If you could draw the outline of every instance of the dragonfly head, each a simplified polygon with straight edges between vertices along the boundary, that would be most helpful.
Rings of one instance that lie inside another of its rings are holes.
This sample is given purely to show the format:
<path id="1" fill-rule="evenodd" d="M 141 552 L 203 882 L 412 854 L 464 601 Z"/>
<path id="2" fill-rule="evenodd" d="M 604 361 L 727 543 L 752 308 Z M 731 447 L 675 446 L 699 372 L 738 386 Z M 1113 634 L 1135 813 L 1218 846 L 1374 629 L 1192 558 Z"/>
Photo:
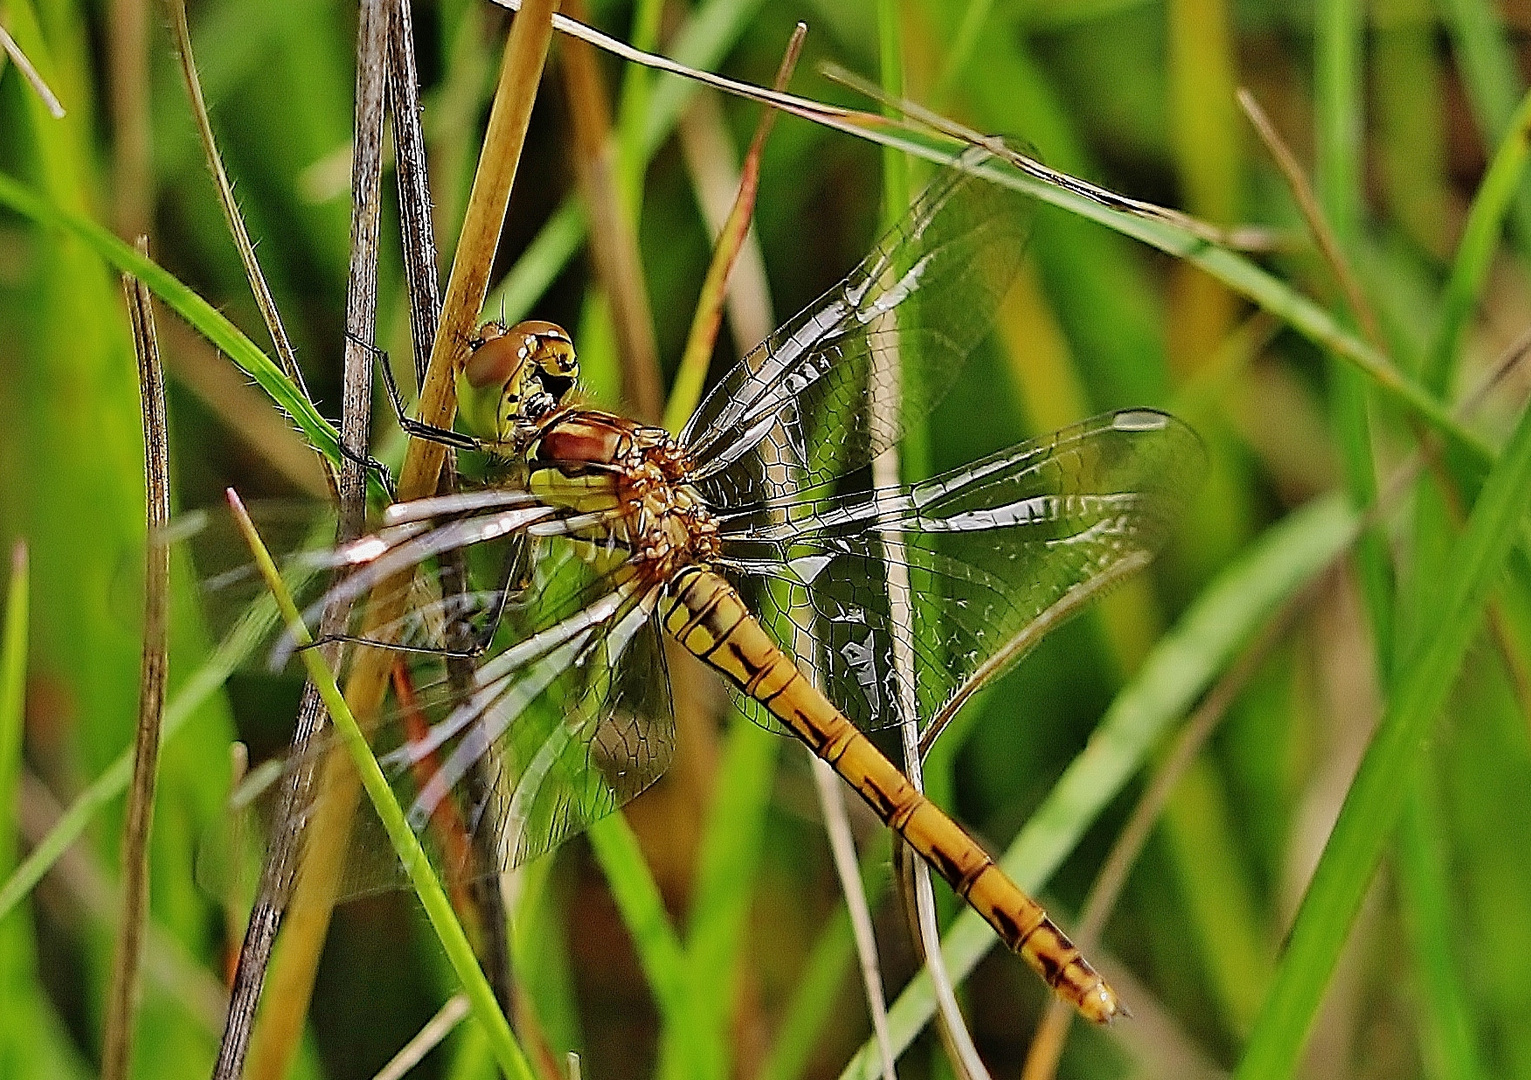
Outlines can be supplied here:
<path id="1" fill-rule="evenodd" d="M 564 329 L 547 321 L 527 320 L 508 328 L 500 321 L 483 324 L 472 343 L 472 350 L 457 379 L 459 410 L 473 433 L 500 443 L 510 443 L 530 425 L 565 402 L 577 382 L 579 371 L 572 340 Z"/>

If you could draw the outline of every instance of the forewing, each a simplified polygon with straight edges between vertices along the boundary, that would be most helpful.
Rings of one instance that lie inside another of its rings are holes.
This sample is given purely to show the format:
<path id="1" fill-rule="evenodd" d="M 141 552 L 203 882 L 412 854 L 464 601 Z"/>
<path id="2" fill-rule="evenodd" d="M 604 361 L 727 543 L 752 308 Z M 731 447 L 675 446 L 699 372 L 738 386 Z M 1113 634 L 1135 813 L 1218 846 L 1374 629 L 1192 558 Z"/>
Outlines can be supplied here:
<path id="1" fill-rule="evenodd" d="M 915 202 L 906 216 L 841 283 L 784 325 L 728 372 L 699 406 L 680 437 L 695 463 L 693 483 L 714 506 L 743 506 L 813 489 L 870 462 L 934 407 L 969 354 L 989 331 L 994 312 L 1019 268 L 1033 205 L 1029 197 L 973 174 L 989 153 L 975 148 L 945 170 Z"/>
<path id="2" fill-rule="evenodd" d="M 723 520 L 724 567 L 758 604 L 778 614 L 766 623 L 781 643 L 802 655 L 830 699 L 864 730 L 890 726 L 913 714 L 930 738 L 969 693 L 1019 659 L 1045 633 L 1096 593 L 1147 562 L 1185 509 L 1205 467 L 1200 441 L 1184 424 L 1162 413 L 1140 410 L 1102 416 L 915 485 L 782 503 L 771 510 L 740 513 Z M 758 707 L 746 706 L 752 716 L 770 725 Z"/>
<path id="3" fill-rule="evenodd" d="M 374 735 L 374 748 L 396 797 L 445 878 L 458 880 L 504 870 L 547 851 L 633 798 L 664 771 L 673 751 L 674 731 L 658 621 L 659 590 L 637 582 L 622 566 L 599 574 L 581 557 L 578 540 L 557 535 L 537 537 L 532 581 L 505 614 L 491 653 L 466 684 L 449 681 L 442 656 L 415 654 L 409 664 L 421 688 L 406 704 L 396 699 Z M 398 886 L 404 873 L 370 806 L 355 815 L 340 891 L 342 898 Z M 242 795 L 249 808 L 233 816 L 229 826 L 248 836 L 270 835 L 269 817 L 285 777 L 299 770 L 323 768 L 345 751 L 333 739 L 263 775 L 277 778 L 262 796 Z M 226 858 L 207 860 L 200 873 L 213 889 L 227 891 L 232 874 Z M 334 784 L 319 784 L 309 818 Z"/>
<path id="4" fill-rule="evenodd" d="M 255 502 L 248 509 L 311 633 L 318 637 L 326 605 L 332 600 L 344 600 L 349 610 L 345 623 L 331 633 L 382 637 L 413 650 L 438 651 L 447 647 L 452 628 L 470 637 L 482 629 L 517 580 L 503 571 L 523 566 L 528 523 L 554 513 L 519 491 L 482 491 L 452 498 L 451 510 L 403 521 L 376 520 L 373 531 L 353 542 L 336 545 L 336 516 L 330 507 L 314 502 Z M 186 512 L 152 537 L 151 543 L 171 546 L 191 558 L 211 636 L 222 641 L 235 634 L 246 643 L 240 663 L 273 671 L 291 668 L 295 643 L 276 615 L 274 604 L 233 515 L 222 507 Z M 396 616 L 386 625 L 364 627 L 363 605 L 354 602 L 384 587 L 400 597 Z M 455 559 L 467 575 L 461 587 L 453 587 L 448 576 Z M 441 512 L 443 500 L 429 500 Z"/>

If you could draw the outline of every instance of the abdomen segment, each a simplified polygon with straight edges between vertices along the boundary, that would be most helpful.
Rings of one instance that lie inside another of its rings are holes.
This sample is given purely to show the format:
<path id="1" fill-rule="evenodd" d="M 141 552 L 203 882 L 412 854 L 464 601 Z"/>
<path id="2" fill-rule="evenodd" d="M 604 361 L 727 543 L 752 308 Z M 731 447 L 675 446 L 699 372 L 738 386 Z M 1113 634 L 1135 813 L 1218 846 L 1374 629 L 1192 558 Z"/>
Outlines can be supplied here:
<path id="1" fill-rule="evenodd" d="M 1116 995 L 1035 901 L 1013 883 L 971 836 L 919 792 L 893 763 L 803 676 L 793 659 L 776 645 L 727 581 L 711 570 L 690 568 L 679 577 L 665 611 L 665 627 L 685 648 L 728 677 L 773 714 L 825 761 L 992 926 L 1003 942 L 1023 959 L 1065 1000 L 1091 1021 L 1108 1022 L 1121 1010 Z"/>

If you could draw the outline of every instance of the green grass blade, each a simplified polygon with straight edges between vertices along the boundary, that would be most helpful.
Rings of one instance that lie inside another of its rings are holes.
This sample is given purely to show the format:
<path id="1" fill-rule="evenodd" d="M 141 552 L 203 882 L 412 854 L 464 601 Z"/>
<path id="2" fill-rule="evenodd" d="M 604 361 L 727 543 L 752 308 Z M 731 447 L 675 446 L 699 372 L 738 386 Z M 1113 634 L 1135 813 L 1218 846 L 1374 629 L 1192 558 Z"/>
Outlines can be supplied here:
<path id="1" fill-rule="evenodd" d="M 1283 602 L 1313 580 L 1354 538 L 1358 518 L 1342 499 L 1330 497 L 1312 502 L 1271 528 L 1246 551 L 1245 555 L 1203 591 L 1199 600 L 1157 645 L 1132 681 L 1118 694 L 1085 750 L 1072 764 L 1000 861 L 1002 866 L 1023 887 L 1036 892 L 1078 842 L 1087 827 L 1142 764 L 1157 739 L 1183 715 Z M 954 978 L 964 977 L 997 940 L 977 915 L 964 910 L 944 939 L 944 951 Z M 895 1051 L 906 1047 L 931 1016 L 934 1005 L 929 979 L 922 973 L 905 990 L 889 1012 Z M 841 1074 L 841 1080 L 873 1080 L 881 1074 L 876 1046 L 867 1042 Z"/>
<path id="2" fill-rule="evenodd" d="M 513 935 L 512 970 L 529 997 L 532 1010 L 549 1049 L 556 1057 L 589 1044 L 582 1028 L 570 954 L 570 891 L 566 886 L 568 876 L 558 872 L 569 864 L 555 859 L 534 860 L 516 869 L 521 881 L 521 898 L 511 916 Z"/>
<path id="3" fill-rule="evenodd" d="M 760 1071 L 760 1080 L 801 1080 L 819 1038 L 835 1018 L 834 1002 L 850 995 L 850 978 L 856 954 L 854 933 L 846 904 L 842 898 L 814 944 L 803 968 L 796 978 L 792 998 L 786 1008 L 773 1045 Z M 861 859 L 861 885 L 871 905 L 887 890 L 890 862 L 887 842 L 880 840 L 864 850 Z M 856 997 L 864 1003 L 865 995 L 857 989 Z"/>
<path id="4" fill-rule="evenodd" d="M 844 993 L 855 955 L 855 943 L 848 910 L 841 902 L 815 942 L 805 965 L 796 977 L 792 999 L 776 1033 L 776 1039 L 759 1073 L 759 1080 L 801 1080 L 818 1039 L 833 1014 L 835 1005 Z"/>
<path id="5" fill-rule="evenodd" d="M 1522 98 L 1475 194 L 1441 302 L 1440 323 L 1426 356 L 1421 380 L 1427 389 L 1442 397 L 1447 395 L 1463 332 L 1478 303 L 1498 246 L 1504 222 L 1521 193 L 1531 137 L 1531 91 Z"/>
<path id="6" fill-rule="evenodd" d="M 1451 36 L 1456 59 L 1472 110 L 1485 146 L 1492 145 L 1512 131 L 1516 102 L 1527 89 L 1518 71 L 1518 61 L 1497 6 L 1485 0 L 1444 0 L 1441 7 L 1443 19 Z M 1514 213 L 1517 238 L 1523 249 L 1531 242 L 1531 193 L 1523 192 L 1516 195 Z"/>
<path id="7" fill-rule="evenodd" d="M 240 502 L 230 489 L 230 502 L 258 566 L 297 645 L 307 673 L 318 690 L 360 777 L 360 781 L 381 821 L 413 885 L 432 926 L 469 999 L 472 1014 L 486 1033 L 500 1069 L 512 1080 L 537 1080 L 514 1036 L 463 930 L 416 834 L 411 829 L 387 779 L 348 706 L 320 649 L 306 647 L 314 643 L 279 572 Z"/>
<path id="8" fill-rule="evenodd" d="M 72 776 L 52 775 L 69 787 L 109 766 L 131 737 L 141 643 L 131 621 L 112 605 L 119 561 L 142 548 L 144 531 L 142 447 L 131 355 L 120 300 L 107 265 L 84 238 L 55 229 L 36 229 L 8 214 L 29 254 L 29 270 L 4 288 L 9 337 L 21 343 L 13 373 L 0 392 L 0 412 L 7 416 L 1 518 L 27 534 L 33 560 L 32 666 L 37 678 L 66 697 L 73 711 L 65 748 Z M 7 7 L 8 27 L 72 110 L 61 122 L 48 117 L 32 96 L 6 93 L 9 158 L 35 200 L 87 220 L 108 187 L 91 106 L 98 89 L 88 12 L 72 0 L 44 5 L 37 13 L 23 0 Z M 165 758 L 159 773 L 164 811 L 154 834 L 152 859 L 157 867 L 190 865 L 192 843 L 220 801 L 223 772 L 205 765 L 221 759 L 224 715 L 212 704 L 179 744 L 201 752 Z M 208 1051 L 208 1032 L 157 985 L 146 989 L 142 1004 L 138 1057 L 170 1073 L 199 1068 Z M 207 956 L 208 911 L 189 874 L 155 875 L 154 920 L 197 957 Z M 93 927 L 67 933 L 83 993 L 94 999 L 104 986 L 110 965 L 110 938 Z M 118 803 L 102 807 L 95 848 L 104 855 L 121 825 Z M 81 1014 L 77 1032 L 87 1045 L 95 1042 L 100 1014 Z M 191 610 L 185 591 L 172 599 L 177 614 Z M 52 1009 L 45 1006 L 30 1017 L 41 1024 Z M 172 672 L 181 652 L 172 648 Z"/>
<path id="9" fill-rule="evenodd" d="M 1200 942 L 1201 963 L 1205 965 L 1212 1001 L 1226 1031 L 1243 1036 L 1252 1024 L 1273 971 L 1274 942 L 1267 935 L 1237 844 L 1237 834 L 1220 774 L 1206 757 L 1194 760 L 1179 781 L 1168 804 L 1161 829 L 1183 882 L 1187 928 Z"/>
<path id="10" fill-rule="evenodd" d="M 636 947 L 640 963 L 667 1025 L 685 1029 L 695 1024 L 689 1015 L 685 950 L 667 914 L 656 883 L 638 845 L 637 838 L 620 811 L 593 823 L 587 834 Z"/>
<path id="11" fill-rule="evenodd" d="M 119 270 L 139 278 L 160 298 L 260 385 L 276 403 L 299 426 L 312 444 L 339 468 L 341 461 L 338 433 L 260 348 L 213 306 L 171 274 L 94 221 L 48 201 L 9 176 L 0 173 L 0 202 L 39 224 L 68 231 L 86 243 L 98 255 Z M 372 492 L 379 497 L 387 496 L 376 477 L 368 476 Z"/>
<path id="12" fill-rule="evenodd" d="M 1405 927 L 1415 958 L 1422 1049 L 1431 1074 L 1441 1080 L 1483 1080 L 1488 1076 L 1478 1055 L 1474 1019 L 1457 966 L 1459 935 L 1454 931 L 1442 825 L 1435 801 L 1432 779 L 1428 770 L 1422 770 L 1408 799 L 1399 829 L 1398 872 Z"/>
<path id="13" fill-rule="evenodd" d="M 1412 786 L 1424 742 L 1456 678 L 1467 649 L 1478 629 L 1486 599 L 1514 542 L 1531 490 L 1531 410 L 1526 411 L 1488 478 L 1427 608 L 1435 614 L 1406 651 L 1395 692 L 1362 762 L 1300 908 L 1273 985 L 1236 1074 L 1239 1080 L 1289 1076 L 1294 1072 L 1315 1015 L 1351 925 Z"/>
<path id="14" fill-rule="evenodd" d="M 8 867 L 15 856 L 14 813 L 23 729 L 29 618 L 29 581 L 27 553 L 24 543 L 18 541 L 14 547 L 0 633 L 0 823 L 0 867 Z M 4 911 L 0 909 L 0 919 L 4 919 Z"/>
<path id="15" fill-rule="evenodd" d="M 714 784 L 715 796 L 709 811 L 697 863 L 686 937 L 686 959 L 693 1017 L 706 1018 L 706 1030 L 698 1034 L 718 1049 L 722 1074 L 727 1075 L 733 1070 L 728 1055 L 739 960 L 746 922 L 754 900 L 754 885 L 775 778 L 775 767 L 784 741 L 737 715 L 731 726 Z"/>
<path id="16" fill-rule="evenodd" d="M 123 750 L 113 763 L 76 797 L 50 833 L 35 848 L 0 887 L 0 920 L 25 896 L 83 833 L 98 811 L 124 792 L 132 775 L 132 747 Z M 161 744 L 167 744 L 227 680 L 230 674 L 268 637 L 278 617 L 275 601 L 266 596 L 257 602 L 211 656 L 179 688 L 166 709 Z"/>
<path id="17" fill-rule="evenodd" d="M 1163 314 L 1152 271 L 1138 257 L 1138 248 L 1110 230 L 1096 228 L 1070 214 L 1037 214 L 1032 248 L 1046 291 L 1074 353 L 1081 380 L 1089 386 L 1092 409 L 1164 403 L 1168 390 Z M 1049 165 L 1082 176 L 1100 175 L 1101 167 L 1089 152 L 1079 124 L 1035 60 L 1026 41 L 1009 35 L 984 35 L 963 85 L 963 95 L 985 129 L 1000 129 L 1016 111 L 1027 117 L 1026 134 Z"/>
<path id="18" fill-rule="evenodd" d="M 26 545 L 19 540 L 13 549 L 0 629 L 0 871 L 11 866 L 18 845 L 19 819 L 17 800 L 24 718 L 24 701 L 29 619 L 29 577 Z M 25 956 L 27 930 L 21 918 L 7 920 L 0 912 L 0 989 L 9 999 L 29 995 L 36 985 Z M 20 1076 L 26 1054 L 27 1034 L 22 1026 L 28 1018 L 20 1008 L 0 1009 L 0 1070 Z"/>
<path id="19" fill-rule="evenodd" d="M 1176 258 L 1186 259 L 1284 322 L 1317 345 L 1331 350 L 1362 371 L 1385 396 L 1459 445 L 1478 462 L 1488 462 L 1492 452 L 1451 416 L 1445 406 L 1419 383 L 1391 365 L 1384 356 L 1349 330 L 1331 313 L 1239 254 L 1214 246 L 1169 225 L 1107 208 L 1080 196 L 1025 179 L 1012 172 L 992 166 L 984 170 L 998 181 L 1035 193 L 1038 198 L 1141 241 Z M 921 152 L 911 143 L 911 152 Z"/>

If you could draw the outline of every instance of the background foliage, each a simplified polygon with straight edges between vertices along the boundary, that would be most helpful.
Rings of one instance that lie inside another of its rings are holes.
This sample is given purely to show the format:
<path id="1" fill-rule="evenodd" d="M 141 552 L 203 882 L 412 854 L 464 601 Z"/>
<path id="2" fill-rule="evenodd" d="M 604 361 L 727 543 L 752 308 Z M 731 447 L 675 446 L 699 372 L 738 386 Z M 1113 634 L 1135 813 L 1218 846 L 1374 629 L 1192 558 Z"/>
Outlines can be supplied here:
<path id="1" fill-rule="evenodd" d="M 1103 950 L 1138 1020 L 1072 1036 L 1061 1074 L 1399 1076 L 1531 1075 L 1531 745 L 1528 741 L 1529 565 L 1522 549 L 1497 570 L 1527 494 L 1509 450 L 1479 498 L 1483 470 L 1451 454 L 1351 548 L 1355 516 L 1420 441 L 1424 428 L 1346 358 L 1371 346 L 1446 404 L 1459 400 L 1531 322 L 1531 194 L 1523 184 L 1522 9 L 1482 1 L 1045 0 L 804 5 L 718 0 L 663 7 L 661 40 L 674 44 L 696 25 L 721 28 L 700 64 L 767 84 L 795 19 L 812 27 L 795 91 L 854 102 L 814 72 L 821 58 L 876 76 L 880 28 L 898 27 L 907 92 L 983 130 L 1020 135 L 1051 165 L 1222 225 L 1263 224 L 1282 242 L 1222 280 L 1063 209 L 1039 209 L 1027 268 L 984 349 L 929 425 L 930 466 L 942 468 L 1112 406 L 1167 406 L 1198 427 L 1214 467 L 1192 516 L 1154 571 L 1065 628 L 966 709 L 930 760 L 930 789 L 997 850 L 1009 848 L 1022 875 L 1068 923 L 1169 741 L 1210 685 L 1238 670 L 1225 720 L 1176 785 L 1106 929 Z M 628 811 L 649 873 L 619 878 L 616 856 L 581 839 L 529 869 L 516 927 L 524 1038 L 542 1068 L 579 1049 L 585 1076 L 835 1077 L 869 1029 L 810 780 L 800 750 L 729 719 L 692 734 L 672 776 Z M 26 704 L 0 720 L 1 875 L 132 741 L 139 651 L 131 576 L 143 530 L 141 450 L 132 351 L 114 271 L 81 239 L 0 213 L 0 538 L 30 547 L 30 643 L 9 645 Z M 354 13 L 343 4 L 209 0 L 191 13 L 202 77 L 231 176 L 321 411 L 337 414 L 346 268 Z M 150 117 L 154 256 L 258 340 L 259 322 L 217 208 L 156 8 L 151 86 L 136 100 L 108 82 L 115 16 L 101 5 L 6 0 L 2 18 L 71 111 L 49 121 L 11 64 L 0 76 L 0 169 L 51 204 L 107 223 L 130 211 L 111 158 L 126 114 Z M 137 1049 L 138 1075 L 204 1075 L 217 1043 L 218 990 L 240 927 L 192 882 L 193 849 L 227 789 L 228 742 L 238 733 L 260 752 L 279 746 L 298 684 L 239 673 L 166 743 L 153 840 L 154 934 Z M 104 800 L 79 847 L 0 921 L 0 1076 L 83 1076 L 95 1071 L 110 952 L 121 800 Z M 399 893 L 343 907 L 324 956 L 299 1073 L 369 1077 L 454 989 L 412 898 Z M 490 311 L 555 319 L 573 330 L 595 398 L 614 405 L 620 381 L 606 306 L 581 240 L 568 110 L 556 44 L 501 248 L 508 284 Z M 765 151 L 756 226 L 777 318 L 804 305 L 860 258 L 882 221 L 883 160 L 874 146 L 783 117 Z M 197 335 L 164 318 L 179 502 L 207 506 L 229 482 L 253 497 L 314 494 L 318 473 L 286 423 Z M 672 87 L 602 61 L 618 118 L 662 364 L 674 372 L 710 249 L 689 157 L 661 119 Z M 439 237 L 455 235 L 507 16 L 474 0 L 438 0 L 415 11 Z M 1018 1070 L 1045 994 L 1013 957 L 989 955 L 962 985 L 977 1040 L 996 1076 Z M 1305 165 L 1365 302 L 1354 311 L 1233 97 L 1248 86 Z M 886 887 L 887 841 L 861 819 L 889 992 L 916 971 L 903 920 Z M 384 240 L 379 337 L 397 359 L 409 356 L 396 238 Z M 1488 447 L 1507 442 L 1528 383 L 1514 371 L 1467 424 Z M 173 630 L 172 693 L 207 669 L 189 587 Z M 466 1026 L 421 1065 L 421 1075 L 489 1076 L 484 1048 Z M 1290 953 L 1281 948 L 1347 792 L 1357 826 L 1334 845 Z M 1307 295 L 1332 315 L 1333 339 L 1256 308 Z M 757 107 L 719 101 L 726 154 L 742 154 Z M 900 1063 L 909 1076 L 948 1072 L 937 1040 L 922 1035 Z M 635 12 L 599 3 L 591 21 L 627 38 Z M 396 461 L 401 442 L 382 410 L 374 442 Z M 1353 787 L 1357 765 L 1384 713 L 1387 735 Z M 714 369 L 751 345 L 723 333 Z M 1317 940 L 1346 943 L 1332 979 Z M 1344 897 L 1371 881 L 1353 922 Z M 1374 879 L 1367 837 L 1385 853 Z"/>

